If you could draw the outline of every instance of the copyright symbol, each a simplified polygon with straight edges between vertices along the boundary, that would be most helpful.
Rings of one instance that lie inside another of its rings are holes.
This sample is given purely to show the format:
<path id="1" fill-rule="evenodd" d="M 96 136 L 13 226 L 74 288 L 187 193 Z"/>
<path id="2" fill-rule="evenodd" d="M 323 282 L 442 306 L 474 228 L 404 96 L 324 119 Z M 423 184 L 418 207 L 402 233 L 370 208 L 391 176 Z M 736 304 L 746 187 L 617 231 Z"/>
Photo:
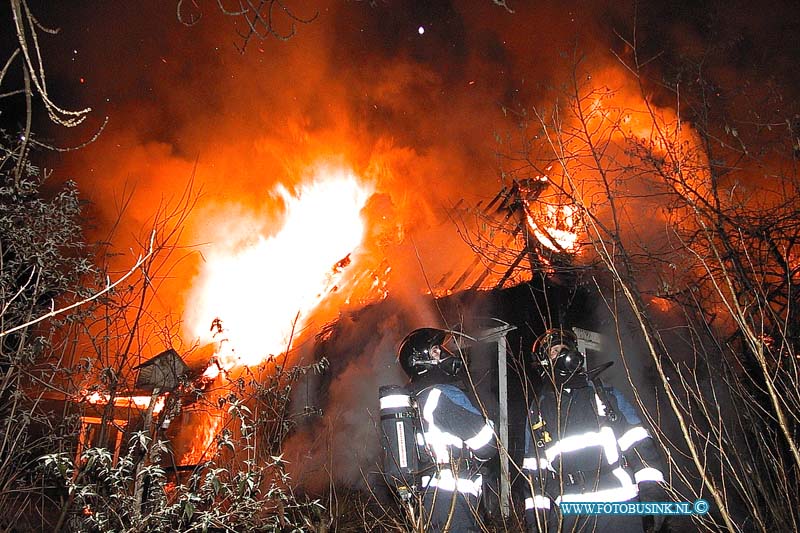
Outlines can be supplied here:
<path id="1" fill-rule="evenodd" d="M 709 509 L 709 503 L 703 499 L 699 499 L 695 501 L 693 507 L 695 514 L 706 514 Z"/>

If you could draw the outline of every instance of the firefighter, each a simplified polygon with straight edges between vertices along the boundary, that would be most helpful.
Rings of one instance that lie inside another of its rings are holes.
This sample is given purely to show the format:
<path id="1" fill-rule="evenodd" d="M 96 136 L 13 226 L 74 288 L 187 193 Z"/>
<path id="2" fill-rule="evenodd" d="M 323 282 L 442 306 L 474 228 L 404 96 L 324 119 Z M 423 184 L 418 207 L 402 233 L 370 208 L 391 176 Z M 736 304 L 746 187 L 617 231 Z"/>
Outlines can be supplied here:
<path id="1" fill-rule="evenodd" d="M 584 366 L 585 357 L 578 351 L 576 335 L 570 330 L 550 329 L 538 338 L 533 348 L 537 366 L 541 369 L 544 381 L 543 391 L 530 408 L 523 469 L 528 479 L 529 497 L 525 499 L 526 519 L 530 531 L 571 531 L 622 532 L 663 531 L 664 516 L 614 515 L 587 514 L 583 515 L 560 514 L 558 506 L 563 502 L 617 502 L 666 501 L 660 456 L 652 439 L 629 402 L 614 387 L 605 387 L 589 378 Z"/>
<path id="2" fill-rule="evenodd" d="M 416 397 L 420 418 L 421 431 L 417 435 L 417 444 L 422 448 L 421 452 L 430 458 L 431 464 L 419 475 L 418 484 L 423 509 L 422 521 L 427 532 L 466 532 L 479 531 L 478 503 L 482 492 L 482 477 L 479 470 L 482 462 L 495 456 L 497 449 L 493 424 L 477 407 L 477 400 L 461 382 L 462 355 L 451 352 L 445 345 L 451 332 L 432 328 L 423 328 L 412 331 L 403 341 L 399 350 L 399 362 L 410 379 L 408 387 Z"/>

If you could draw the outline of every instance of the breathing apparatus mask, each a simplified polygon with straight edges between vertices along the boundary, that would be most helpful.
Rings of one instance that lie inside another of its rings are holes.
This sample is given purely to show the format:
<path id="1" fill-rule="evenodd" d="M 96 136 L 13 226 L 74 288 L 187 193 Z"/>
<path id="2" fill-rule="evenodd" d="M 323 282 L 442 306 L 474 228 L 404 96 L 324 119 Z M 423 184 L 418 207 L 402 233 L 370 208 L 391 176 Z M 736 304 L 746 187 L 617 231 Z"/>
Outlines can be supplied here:
<path id="1" fill-rule="evenodd" d="M 401 344 L 398 354 L 400 364 L 404 371 L 412 380 L 434 369 L 438 370 L 449 376 L 455 376 L 463 366 L 462 357 L 450 351 L 446 346 L 453 332 L 434 328 L 420 328 L 407 335 Z"/>
<path id="2" fill-rule="evenodd" d="M 549 329 L 536 340 L 533 347 L 533 353 L 536 359 L 536 363 L 546 374 L 550 374 L 557 383 L 563 383 L 577 375 L 585 373 L 585 357 L 578 349 L 576 336 L 571 330 L 559 329 Z"/>

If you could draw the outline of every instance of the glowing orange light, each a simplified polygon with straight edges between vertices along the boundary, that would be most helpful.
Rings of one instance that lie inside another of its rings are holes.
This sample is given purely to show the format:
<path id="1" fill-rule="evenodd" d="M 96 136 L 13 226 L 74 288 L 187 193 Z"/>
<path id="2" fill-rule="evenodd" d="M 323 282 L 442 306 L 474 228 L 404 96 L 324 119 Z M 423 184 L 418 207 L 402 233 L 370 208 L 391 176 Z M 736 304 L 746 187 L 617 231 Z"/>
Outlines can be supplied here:
<path id="1" fill-rule="evenodd" d="M 652 299 L 652 303 L 657 307 L 660 312 L 668 312 L 672 306 L 669 300 L 660 297 L 656 297 Z"/>
<path id="2" fill-rule="evenodd" d="M 196 464 L 207 458 L 206 455 L 214 441 L 223 419 L 220 415 L 210 415 L 199 417 L 191 446 L 179 459 L 178 464 L 185 465 L 191 465 Z"/>
<path id="3" fill-rule="evenodd" d="M 578 235 L 575 231 L 576 225 L 576 208 L 568 205 L 562 206 L 548 205 L 544 216 L 547 226 L 538 224 L 530 213 L 527 214 L 527 220 L 538 241 L 544 246 L 552 250 L 561 252 L 566 251 L 576 251 Z"/>
<path id="4" fill-rule="evenodd" d="M 352 172 L 340 169 L 321 168 L 293 195 L 283 187 L 278 187 L 276 193 L 283 199 L 285 206 L 282 229 L 271 236 L 258 235 L 254 242 L 238 248 L 222 243 L 215 243 L 212 249 L 203 254 L 206 260 L 190 294 L 187 306 L 187 323 L 192 337 L 202 343 L 222 342 L 215 359 L 219 368 L 209 368 L 207 378 L 221 369 L 227 370 L 235 366 L 253 366 L 285 350 L 293 332 L 301 330 L 309 314 L 332 292 L 338 289 L 344 272 L 355 260 L 350 255 L 361 243 L 365 229 L 360 213 L 372 191 L 370 187 L 360 182 Z M 224 330 L 209 331 L 209 326 L 218 318 Z"/>
<path id="5" fill-rule="evenodd" d="M 115 407 L 146 409 L 150 406 L 151 396 L 115 396 L 113 403 Z M 110 400 L 110 396 L 106 394 L 102 394 L 96 391 L 90 394 L 84 393 L 84 397 L 86 401 L 92 404 L 107 405 Z M 153 413 L 159 413 L 164 409 L 165 400 L 163 396 L 159 396 L 155 401 Z"/>
<path id="6" fill-rule="evenodd" d="M 208 379 L 212 380 L 216 378 L 221 373 L 221 369 L 215 358 L 212 364 L 208 366 L 202 375 L 202 377 Z"/>

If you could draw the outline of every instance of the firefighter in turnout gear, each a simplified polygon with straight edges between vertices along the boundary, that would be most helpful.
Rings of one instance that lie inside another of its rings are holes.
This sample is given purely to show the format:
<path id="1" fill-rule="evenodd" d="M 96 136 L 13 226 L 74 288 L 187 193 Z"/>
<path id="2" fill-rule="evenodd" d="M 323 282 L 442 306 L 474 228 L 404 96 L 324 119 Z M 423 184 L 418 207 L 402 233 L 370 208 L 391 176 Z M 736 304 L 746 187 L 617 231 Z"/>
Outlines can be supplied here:
<path id="1" fill-rule="evenodd" d="M 485 417 L 477 407 L 477 400 L 461 382 L 462 356 L 450 351 L 446 346 L 452 332 L 431 328 L 416 329 L 406 336 L 399 349 L 399 362 L 410 379 L 409 389 L 416 401 L 421 425 L 416 436 L 417 444 L 429 459 L 429 465 L 421 471 L 417 481 L 417 489 L 421 497 L 422 508 L 421 520 L 427 532 L 480 532 L 478 506 L 482 490 L 481 463 L 495 456 L 497 448 L 493 423 Z"/>
<path id="2" fill-rule="evenodd" d="M 662 516 L 646 517 L 635 515 L 572 515 L 559 513 L 559 504 L 566 502 L 616 502 L 667 501 L 660 457 L 652 439 L 629 402 L 614 387 L 605 387 L 589 378 L 584 367 L 585 356 L 578 351 L 576 337 L 570 330 L 552 329 L 540 336 L 532 348 L 544 378 L 543 392 L 530 408 L 523 469 L 528 481 L 529 494 L 525 501 L 526 521 L 530 531 L 632 532 L 659 531 L 664 525 Z"/>

